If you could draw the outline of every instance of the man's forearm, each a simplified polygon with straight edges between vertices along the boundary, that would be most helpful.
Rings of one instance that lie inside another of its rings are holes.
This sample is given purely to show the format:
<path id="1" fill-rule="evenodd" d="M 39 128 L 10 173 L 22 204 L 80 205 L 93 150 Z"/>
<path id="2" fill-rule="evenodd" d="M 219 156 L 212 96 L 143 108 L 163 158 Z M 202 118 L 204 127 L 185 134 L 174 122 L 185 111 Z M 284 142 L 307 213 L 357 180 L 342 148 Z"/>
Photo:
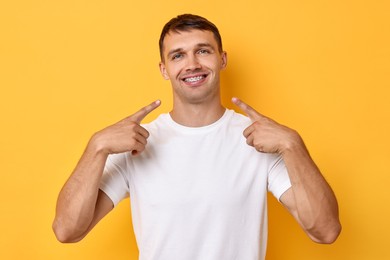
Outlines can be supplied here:
<path id="1" fill-rule="evenodd" d="M 100 182 L 107 156 L 107 155 L 99 151 L 94 144 L 90 142 L 72 174 L 60 192 L 57 203 L 56 212 L 56 216 L 53 224 L 53 228 L 59 241 L 65 241 L 72 240 L 82 235 L 88 228 L 93 218 L 99 189 Z"/>
<path id="2" fill-rule="evenodd" d="M 79 239 L 89 231 L 89 228 L 109 211 L 113 205 L 107 196 L 101 196 L 102 200 L 98 200 L 100 183 L 105 163 L 109 154 L 115 154 L 129 152 L 135 157 L 144 151 L 150 133 L 140 125 L 141 121 L 162 103 L 158 99 L 133 114 L 116 123 L 101 130 L 93 135 L 83 155 L 71 176 L 64 186 L 60 193 L 57 204 L 56 216 L 53 224 L 53 228 L 59 241 L 71 241 Z"/>
<path id="3" fill-rule="evenodd" d="M 335 196 L 332 190 L 320 172 L 318 168 L 310 156 L 300 136 L 291 146 L 284 150 L 283 156 L 290 178 L 292 185 L 292 190 L 295 207 L 295 216 L 308 234 L 314 241 L 325 243 L 331 243 L 336 239 L 340 231 L 341 227 L 339 220 L 338 204 Z"/>

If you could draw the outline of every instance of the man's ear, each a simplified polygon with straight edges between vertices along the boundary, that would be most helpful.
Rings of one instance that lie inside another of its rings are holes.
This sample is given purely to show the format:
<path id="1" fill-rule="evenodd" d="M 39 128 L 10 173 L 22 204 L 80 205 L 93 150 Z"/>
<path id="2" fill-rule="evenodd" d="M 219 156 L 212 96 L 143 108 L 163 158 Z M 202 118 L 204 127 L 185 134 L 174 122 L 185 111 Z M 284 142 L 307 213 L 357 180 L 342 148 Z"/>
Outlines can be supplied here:
<path id="1" fill-rule="evenodd" d="M 165 64 L 162 62 L 160 62 L 159 65 L 160 71 L 162 75 L 165 80 L 169 80 L 169 77 L 166 70 Z"/>
<path id="2" fill-rule="evenodd" d="M 227 52 L 225 51 L 223 51 L 221 57 L 222 55 L 221 59 L 222 57 L 221 69 L 225 69 L 227 65 Z"/>

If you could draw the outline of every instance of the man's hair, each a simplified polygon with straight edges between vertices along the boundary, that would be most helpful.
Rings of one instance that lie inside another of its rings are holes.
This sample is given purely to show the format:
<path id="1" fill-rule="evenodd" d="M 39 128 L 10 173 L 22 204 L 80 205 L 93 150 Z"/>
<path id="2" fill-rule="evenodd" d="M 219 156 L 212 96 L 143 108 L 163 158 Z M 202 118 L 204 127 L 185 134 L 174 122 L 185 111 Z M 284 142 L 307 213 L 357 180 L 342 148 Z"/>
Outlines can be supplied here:
<path id="1" fill-rule="evenodd" d="M 189 14 L 183 14 L 171 19 L 164 27 L 163 27 L 159 41 L 159 46 L 161 61 L 164 61 L 163 52 L 163 43 L 165 36 L 171 32 L 179 33 L 184 31 L 187 32 L 193 30 L 211 31 L 214 35 L 215 40 L 217 41 L 219 53 L 223 51 L 222 44 L 222 40 L 218 29 L 213 23 L 202 17 L 197 15 Z"/>

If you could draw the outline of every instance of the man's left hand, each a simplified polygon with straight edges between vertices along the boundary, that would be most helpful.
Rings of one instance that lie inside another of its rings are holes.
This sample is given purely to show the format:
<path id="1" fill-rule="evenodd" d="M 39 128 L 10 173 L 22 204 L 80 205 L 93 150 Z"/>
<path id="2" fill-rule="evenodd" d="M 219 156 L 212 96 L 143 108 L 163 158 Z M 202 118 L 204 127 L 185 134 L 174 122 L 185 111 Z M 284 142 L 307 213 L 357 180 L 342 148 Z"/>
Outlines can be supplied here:
<path id="1" fill-rule="evenodd" d="M 286 150 L 291 148 L 295 145 L 301 143 L 301 139 L 298 133 L 294 130 L 282 125 L 271 119 L 261 114 L 244 102 L 237 98 L 232 98 L 232 102 L 236 105 L 250 118 L 253 123 L 245 129 L 243 133 L 246 139 L 248 145 L 253 146 L 257 151 L 265 153 L 274 153 L 283 154 Z"/>

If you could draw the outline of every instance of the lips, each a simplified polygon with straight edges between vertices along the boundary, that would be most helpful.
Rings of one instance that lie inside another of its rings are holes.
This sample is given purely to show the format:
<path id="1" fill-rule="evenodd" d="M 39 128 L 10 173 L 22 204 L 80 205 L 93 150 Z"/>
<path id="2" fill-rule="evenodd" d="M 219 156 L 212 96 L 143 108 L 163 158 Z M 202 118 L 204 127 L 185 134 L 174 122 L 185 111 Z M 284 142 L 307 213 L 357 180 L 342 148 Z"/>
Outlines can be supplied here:
<path id="1" fill-rule="evenodd" d="M 181 80 L 185 82 L 187 84 L 192 85 L 196 85 L 203 82 L 206 78 L 209 75 L 205 74 L 197 74 L 195 75 L 189 75 L 184 77 L 183 76 Z"/>

